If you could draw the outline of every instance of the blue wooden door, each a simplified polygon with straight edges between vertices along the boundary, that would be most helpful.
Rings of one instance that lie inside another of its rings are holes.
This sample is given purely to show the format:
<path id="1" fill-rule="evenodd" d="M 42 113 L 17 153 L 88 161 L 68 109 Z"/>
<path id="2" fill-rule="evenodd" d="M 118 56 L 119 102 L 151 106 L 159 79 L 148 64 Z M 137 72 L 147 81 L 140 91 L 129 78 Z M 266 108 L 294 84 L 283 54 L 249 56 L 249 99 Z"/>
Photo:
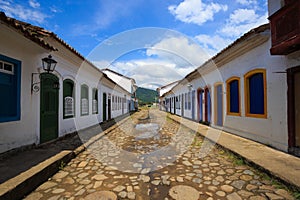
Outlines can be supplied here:
<path id="1" fill-rule="evenodd" d="M 204 121 L 203 116 L 203 91 L 201 90 L 198 95 L 200 96 L 198 96 L 199 100 L 198 103 L 199 101 L 199 108 L 198 106 L 199 110 L 198 108 L 199 114 L 199 121 L 202 122 Z"/>
<path id="2" fill-rule="evenodd" d="M 217 111 L 217 115 L 216 124 L 219 126 L 223 126 L 223 101 L 222 97 L 223 99 L 222 90 L 222 85 L 217 85 L 216 88 L 216 99 Z"/>
<path id="3" fill-rule="evenodd" d="M 210 91 L 207 87 L 205 90 L 205 120 L 207 123 L 211 123 L 211 98 Z"/>

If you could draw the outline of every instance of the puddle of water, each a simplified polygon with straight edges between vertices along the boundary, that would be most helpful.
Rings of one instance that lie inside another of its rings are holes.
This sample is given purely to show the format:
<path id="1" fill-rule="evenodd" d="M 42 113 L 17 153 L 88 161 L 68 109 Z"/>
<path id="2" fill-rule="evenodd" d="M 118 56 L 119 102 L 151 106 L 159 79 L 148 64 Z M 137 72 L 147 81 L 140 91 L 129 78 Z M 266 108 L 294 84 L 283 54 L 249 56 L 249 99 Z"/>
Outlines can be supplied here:
<path id="1" fill-rule="evenodd" d="M 159 125 L 155 123 L 147 123 L 143 124 L 137 124 L 135 127 L 136 132 L 135 133 L 135 140 L 139 140 L 153 138 L 155 140 L 159 139 L 160 138 L 159 129 Z"/>

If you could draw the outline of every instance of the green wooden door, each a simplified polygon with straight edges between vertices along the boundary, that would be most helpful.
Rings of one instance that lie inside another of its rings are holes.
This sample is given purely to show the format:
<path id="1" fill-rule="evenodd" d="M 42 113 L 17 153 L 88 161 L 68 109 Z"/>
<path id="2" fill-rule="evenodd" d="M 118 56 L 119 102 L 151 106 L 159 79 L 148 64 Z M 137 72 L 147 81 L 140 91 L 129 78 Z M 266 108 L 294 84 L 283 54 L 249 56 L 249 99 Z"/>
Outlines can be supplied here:
<path id="1" fill-rule="evenodd" d="M 107 111 L 106 106 L 106 93 L 103 93 L 103 121 L 106 121 L 106 109 Z"/>
<path id="2" fill-rule="evenodd" d="M 40 78 L 41 80 L 40 102 L 40 142 L 42 143 L 47 141 L 52 140 L 58 137 L 58 117 L 59 95 L 59 91 L 55 86 L 59 80 L 55 75 L 46 73 L 42 73 Z"/>

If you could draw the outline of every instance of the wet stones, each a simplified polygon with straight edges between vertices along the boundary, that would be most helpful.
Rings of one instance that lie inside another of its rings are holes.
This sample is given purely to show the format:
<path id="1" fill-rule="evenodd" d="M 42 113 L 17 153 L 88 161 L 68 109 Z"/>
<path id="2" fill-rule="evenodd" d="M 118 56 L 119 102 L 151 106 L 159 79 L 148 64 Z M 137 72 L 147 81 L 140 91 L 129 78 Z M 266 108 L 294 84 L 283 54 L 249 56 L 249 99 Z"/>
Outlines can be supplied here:
<path id="1" fill-rule="evenodd" d="M 178 200 L 198 200 L 199 198 L 199 192 L 194 188 L 189 186 L 183 185 L 177 185 L 179 186 L 175 186 L 170 189 L 169 194 L 173 199 Z"/>

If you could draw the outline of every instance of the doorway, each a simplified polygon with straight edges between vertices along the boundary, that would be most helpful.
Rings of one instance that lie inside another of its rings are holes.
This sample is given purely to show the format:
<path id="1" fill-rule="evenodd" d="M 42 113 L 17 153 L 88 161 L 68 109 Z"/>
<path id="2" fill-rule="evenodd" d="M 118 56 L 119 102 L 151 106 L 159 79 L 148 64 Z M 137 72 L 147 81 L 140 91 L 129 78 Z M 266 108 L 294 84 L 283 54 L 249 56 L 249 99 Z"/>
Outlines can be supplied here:
<path id="1" fill-rule="evenodd" d="M 204 92 L 205 96 L 205 122 L 209 124 L 211 123 L 211 96 L 209 88 L 205 88 Z"/>
<path id="2" fill-rule="evenodd" d="M 106 118 L 107 107 L 106 106 L 107 97 L 106 93 L 103 93 L 103 110 L 102 108 L 103 112 L 103 121 L 104 121 L 108 120 Z"/>
<path id="3" fill-rule="evenodd" d="M 48 73 L 41 73 L 40 76 L 41 84 L 40 82 L 41 87 L 40 94 L 40 143 L 43 143 L 54 139 L 58 137 L 58 128 L 59 94 L 59 79 L 55 75 Z"/>
<path id="4" fill-rule="evenodd" d="M 198 89 L 198 96 L 197 94 L 198 98 L 198 120 L 200 123 L 204 121 L 203 112 L 203 95 L 204 91 L 202 89 Z"/>
<path id="5" fill-rule="evenodd" d="M 215 121 L 216 125 L 221 126 L 223 126 L 223 93 L 222 84 L 219 84 L 215 86 L 215 98 L 216 102 L 215 105 Z"/>
<path id="6" fill-rule="evenodd" d="M 181 97 L 181 116 L 184 117 L 184 94 L 182 94 Z"/>
<path id="7" fill-rule="evenodd" d="M 108 98 L 108 120 L 112 119 L 111 118 L 111 96 L 109 93 Z M 122 100 L 121 98 L 120 101 Z"/>
<path id="8" fill-rule="evenodd" d="M 299 66 L 288 69 L 287 71 L 288 93 L 288 138 L 289 152 L 297 156 L 300 156 L 300 66 Z"/>

